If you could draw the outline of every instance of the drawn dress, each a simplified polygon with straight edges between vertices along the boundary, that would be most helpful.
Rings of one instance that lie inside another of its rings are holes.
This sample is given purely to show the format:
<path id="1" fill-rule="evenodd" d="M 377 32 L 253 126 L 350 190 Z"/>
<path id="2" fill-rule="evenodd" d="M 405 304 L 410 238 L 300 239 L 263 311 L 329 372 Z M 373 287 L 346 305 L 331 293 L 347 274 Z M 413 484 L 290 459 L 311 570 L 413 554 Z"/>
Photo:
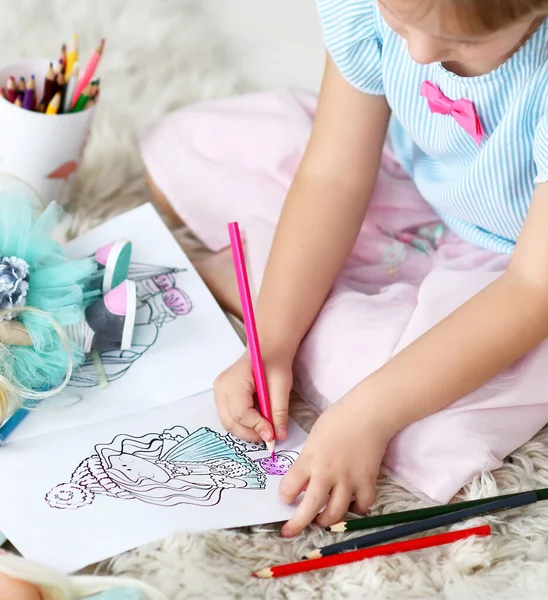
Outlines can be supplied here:
<path id="1" fill-rule="evenodd" d="M 46 495 L 46 500 L 51 507 L 62 509 L 75 509 L 92 503 L 97 494 L 124 499 L 136 499 L 146 503 L 167 506 L 186 504 L 205 506 L 214 506 L 220 501 L 223 490 L 243 488 L 251 490 L 258 490 L 266 488 L 266 476 L 259 462 L 253 461 L 245 455 L 237 443 L 229 436 L 224 436 L 207 427 L 202 427 L 190 434 L 184 427 L 177 426 L 160 434 L 147 434 L 141 437 L 118 434 L 110 444 L 95 446 L 95 453 L 80 464 L 71 477 L 71 482 L 57 486 Z"/>

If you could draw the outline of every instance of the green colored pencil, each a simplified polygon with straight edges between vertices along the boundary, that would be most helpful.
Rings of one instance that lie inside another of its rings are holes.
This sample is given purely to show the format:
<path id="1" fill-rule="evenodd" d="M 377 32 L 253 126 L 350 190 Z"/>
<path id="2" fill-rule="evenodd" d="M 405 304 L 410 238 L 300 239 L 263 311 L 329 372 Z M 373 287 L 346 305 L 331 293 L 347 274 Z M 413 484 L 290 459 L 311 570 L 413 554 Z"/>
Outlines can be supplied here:
<path id="1" fill-rule="evenodd" d="M 383 515 L 368 517 L 340 522 L 324 529 L 333 532 L 341 532 L 365 530 L 369 529 L 418 521 L 439 515 L 450 513 L 458 510 L 483 504 L 499 499 L 507 499 L 525 493 L 519 492 L 495 497 L 485 498 L 445 505 L 434 506 L 430 507 Z M 544 500 L 548 500 L 548 488 L 543 488 L 538 490 L 533 490 L 536 494 L 539 501 Z"/>
<path id="2" fill-rule="evenodd" d="M 78 99 L 73 107 L 70 112 L 73 113 L 79 112 L 85 109 L 88 101 L 92 96 L 93 91 L 92 90 L 92 84 L 89 84 L 84 90 Z"/>

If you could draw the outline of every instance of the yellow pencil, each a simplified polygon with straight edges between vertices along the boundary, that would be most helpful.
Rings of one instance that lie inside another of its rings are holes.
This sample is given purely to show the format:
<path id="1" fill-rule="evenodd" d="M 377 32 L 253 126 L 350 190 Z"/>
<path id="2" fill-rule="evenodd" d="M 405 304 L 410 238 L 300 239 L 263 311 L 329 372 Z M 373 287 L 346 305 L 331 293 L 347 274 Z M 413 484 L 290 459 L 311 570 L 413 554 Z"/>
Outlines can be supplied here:
<path id="1" fill-rule="evenodd" d="M 65 75 L 68 80 L 72 72 L 75 63 L 78 62 L 78 37 L 75 33 L 72 38 L 72 43 L 67 55 L 66 71 Z"/>
<path id="2" fill-rule="evenodd" d="M 61 99 L 61 93 L 57 92 L 52 99 L 48 106 L 46 110 L 46 115 L 56 115 L 58 112 L 60 107 Z"/>

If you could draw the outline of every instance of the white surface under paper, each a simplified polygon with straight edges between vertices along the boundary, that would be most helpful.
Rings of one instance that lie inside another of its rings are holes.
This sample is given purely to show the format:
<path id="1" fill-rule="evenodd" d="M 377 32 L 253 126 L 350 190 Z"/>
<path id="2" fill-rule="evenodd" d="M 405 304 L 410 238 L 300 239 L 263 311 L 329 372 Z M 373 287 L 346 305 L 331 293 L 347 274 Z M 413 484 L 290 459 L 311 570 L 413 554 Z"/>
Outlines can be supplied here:
<path id="1" fill-rule="evenodd" d="M 178 401 L 128 417 L 6 444 L 0 453 L 0 502 L 1 526 L 7 536 L 24 556 L 68 573 L 127 550 L 159 539 L 175 531 L 200 531 L 286 520 L 294 511 L 276 498 L 280 476 L 265 475 L 264 489 L 250 489 L 252 484 L 245 480 L 246 461 L 238 474 L 234 470 L 234 463 L 202 461 L 189 466 L 189 462 L 220 438 L 208 432 L 203 440 L 188 445 L 184 455 L 168 449 L 174 446 L 179 448 L 186 438 L 204 426 L 226 437 L 218 419 L 211 391 L 195 397 Z M 291 421 L 289 440 L 277 445 L 280 461 L 280 474 L 296 457 L 307 434 Z M 268 452 L 249 443 L 241 452 L 256 465 L 257 459 L 268 457 Z M 173 430 L 162 439 L 145 434 L 159 434 L 176 426 L 184 427 L 187 431 Z M 177 466 L 189 470 L 177 475 L 172 472 Z M 217 472 L 217 481 L 212 484 L 211 472 Z M 221 457 L 222 449 L 213 453 Z M 53 509 L 50 504 L 63 507 Z"/>
<path id="2" fill-rule="evenodd" d="M 105 367 L 113 380 L 105 390 L 99 389 L 94 365 L 89 364 L 75 373 L 74 378 L 79 380 L 78 386 L 91 385 L 95 387 L 72 387 L 67 391 L 82 394 L 83 400 L 65 408 L 48 410 L 46 403 L 25 419 L 10 439 L 15 440 L 131 414 L 211 389 L 216 376 L 234 362 L 242 353 L 243 345 L 213 297 L 153 207 L 149 204 L 117 217 L 69 244 L 68 253 L 75 258 L 90 255 L 98 248 L 120 238 L 126 238 L 133 242 L 133 265 L 129 278 L 146 278 L 138 283 L 138 296 L 145 298 L 138 309 L 133 348 L 132 352 L 110 352 L 102 356 Z M 173 275 L 178 289 L 185 295 L 175 292 L 192 305 L 190 312 L 176 317 L 168 306 L 174 296 L 167 298 L 149 277 L 163 272 L 161 267 L 182 269 Z M 54 399 L 56 407 L 60 399 Z"/>

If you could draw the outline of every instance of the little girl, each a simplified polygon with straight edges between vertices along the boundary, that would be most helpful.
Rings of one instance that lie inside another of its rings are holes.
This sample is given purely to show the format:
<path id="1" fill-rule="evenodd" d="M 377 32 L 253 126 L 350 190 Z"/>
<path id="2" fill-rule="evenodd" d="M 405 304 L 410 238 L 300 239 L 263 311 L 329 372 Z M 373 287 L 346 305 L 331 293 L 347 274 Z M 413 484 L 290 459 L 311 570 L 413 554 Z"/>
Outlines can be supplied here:
<path id="1" fill-rule="evenodd" d="M 176 112 L 143 136 L 142 148 L 153 188 L 217 255 L 197 266 L 226 307 L 238 305 L 226 243 L 226 221 L 239 220 L 244 228 L 254 285 L 258 288 L 257 317 L 273 410 L 275 431 L 253 407 L 253 381 L 248 353 L 216 380 L 215 390 L 221 421 L 232 434 L 252 440 L 287 437 L 288 394 L 292 385 L 322 412 L 300 457 L 280 484 L 280 496 L 289 504 L 303 492 L 305 496 L 282 534 L 294 537 L 322 511 L 317 523 L 326 526 L 340 520 L 353 501 L 356 511 L 366 511 L 374 500 L 375 484 L 381 462 L 407 487 L 444 503 L 476 474 L 499 467 L 504 458 L 548 423 L 548 118 L 548 44 L 548 0 L 317 0 L 328 52 L 323 83 L 311 135 L 301 161 L 314 103 L 304 94 L 288 93 L 255 96 Z M 293 179 L 282 210 L 282 197 Z"/>

